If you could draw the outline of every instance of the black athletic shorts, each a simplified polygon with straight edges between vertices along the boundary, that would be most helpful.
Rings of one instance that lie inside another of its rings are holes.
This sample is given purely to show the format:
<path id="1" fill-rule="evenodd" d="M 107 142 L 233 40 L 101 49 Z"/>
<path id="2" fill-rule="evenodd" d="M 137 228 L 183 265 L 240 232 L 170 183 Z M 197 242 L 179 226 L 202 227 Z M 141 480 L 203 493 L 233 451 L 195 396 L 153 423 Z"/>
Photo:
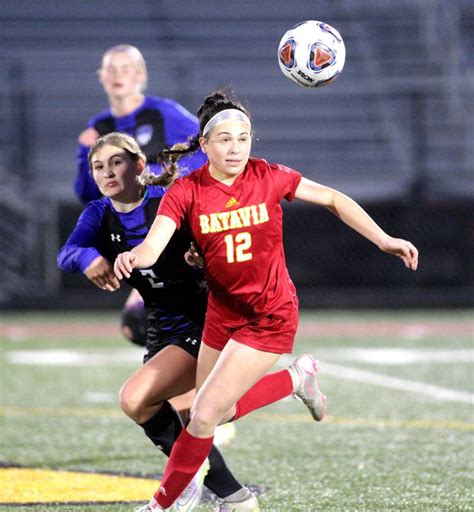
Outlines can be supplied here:
<path id="1" fill-rule="evenodd" d="M 197 359 L 198 354 L 201 342 L 204 318 L 204 315 L 191 316 L 187 315 L 163 315 L 163 313 L 155 309 L 148 309 L 148 313 L 147 318 L 148 322 L 146 346 L 146 350 L 143 361 L 145 363 L 165 347 L 169 345 L 179 346 L 184 350 Z"/>

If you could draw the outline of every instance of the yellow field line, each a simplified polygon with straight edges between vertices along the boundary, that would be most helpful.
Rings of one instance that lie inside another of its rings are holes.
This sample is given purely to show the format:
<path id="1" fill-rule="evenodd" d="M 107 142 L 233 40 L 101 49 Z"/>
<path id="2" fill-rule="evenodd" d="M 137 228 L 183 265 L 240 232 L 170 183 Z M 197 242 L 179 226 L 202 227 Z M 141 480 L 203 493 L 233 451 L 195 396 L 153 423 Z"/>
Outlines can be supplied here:
<path id="1" fill-rule="evenodd" d="M 446 421 L 417 419 L 413 420 L 397 420 L 378 418 L 355 418 L 331 416 L 327 416 L 324 420 L 323 424 L 327 424 L 349 426 L 360 426 L 392 428 L 401 429 L 405 428 L 422 429 L 432 429 L 437 428 L 459 430 L 474 430 L 474 423 L 459 421 Z M 257 421 L 289 422 L 298 423 L 314 423 L 314 420 L 307 414 L 260 413 L 252 414 L 251 418 Z"/>
<path id="2" fill-rule="evenodd" d="M 364 426 L 377 428 L 412 429 L 429 429 L 474 430 L 474 423 L 454 420 L 433 420 L 425 419 L 399 420 L 379 418 L 359 418 L 332 416 L 327 416 L 323 424 L 350 426 Z M 124 413 L 117 409 L 107 408 L 78 408 L 36 407 L 2 406 L 0 410 L 0 414 L 8 416 L 38 416 L 61 417 L 103 417 L 121 419 L 126 419 Z M 300 423 L 315 423 L 308 414 L 291 414 L 263 412 L 257 412 L 249 416 L 249 420 L 275 422 Z"/>
<path id="3" fill-rule="evenodd" d="M 29 503 L 41 504 L 56 503 L 81 502 L 85 504 L 89 502 L 146 501 L 153 495 L 161 481 L 155 479 L 103 474 L 95 472 L 90 473 L 38 468 L 12 468 L 0 468 L 0 479 L 8 483 L 2 490 L 0 503 L 18 504 Z"/>

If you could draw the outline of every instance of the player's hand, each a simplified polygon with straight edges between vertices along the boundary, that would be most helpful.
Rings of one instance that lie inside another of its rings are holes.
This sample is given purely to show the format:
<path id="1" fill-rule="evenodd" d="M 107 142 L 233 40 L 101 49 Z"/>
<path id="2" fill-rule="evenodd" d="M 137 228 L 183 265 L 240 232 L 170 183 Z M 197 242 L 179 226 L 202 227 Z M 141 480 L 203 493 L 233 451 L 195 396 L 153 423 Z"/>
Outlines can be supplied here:
<path id="1" fill-rule="evenodd" d="M 204 261 L 202 257 L 198 251 L 194 243 L 195 242 L 191 242 L 190 247 L 186 253 L 185 252 L 184 258 L 187 264 L 193 267 L 202 268 L 204 264 Z"/>
<path id="2" fill-rule="evenodd" d="M 138 259 L 136 255 L 132 252 L 127 251 L 119 254 L 115 260 L 114 267 L 115 274 L 121 281 L 124 277 L 129 278 L 133 270 L 138 264 Z"/>
<path id="3" fill-rule="evenodd" d="M 78 142 L 84 146 L 88 147 L 92 146 L 99 137 L 99 134 L 94 128 L 90 127 L 85 130 L 80 134 L 78 138 Z"/>
<path id="4" fill-rule="evenodd" d="M 410 242 L 405 240 L 396 238 L 388 237 L 381 248 L 385 252 L 400 257 L 403 261 L 406 267 L 411 270 L 416 271 L 418 264 L 418 251 L 414 245 Z"/>
<path id="5" fill-rule="evenodd" d="M 120 288 L 120 283 L 114 272 L 111 264 L 107 259 L 102 256 L 97 256 L 84 271 L 84 275 L 98 287 L 104 290 L 112 292 Z"/>

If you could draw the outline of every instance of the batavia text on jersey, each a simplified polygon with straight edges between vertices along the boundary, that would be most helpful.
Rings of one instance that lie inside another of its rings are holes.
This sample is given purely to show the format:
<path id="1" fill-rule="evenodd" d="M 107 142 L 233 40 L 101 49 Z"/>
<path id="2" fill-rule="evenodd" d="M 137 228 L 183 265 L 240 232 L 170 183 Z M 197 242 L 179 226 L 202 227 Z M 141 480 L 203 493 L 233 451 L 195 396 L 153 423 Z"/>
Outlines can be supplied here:
<path id="1" fill-rule="evenodd" d="M 269 214 L 265 203 L 242 207 L 235 210 L 207 214 L 202 214 L 199 216 L 201 232 L 203 234 L 213 233 L 231 230 L 261 224 L 269 221 Z"/>

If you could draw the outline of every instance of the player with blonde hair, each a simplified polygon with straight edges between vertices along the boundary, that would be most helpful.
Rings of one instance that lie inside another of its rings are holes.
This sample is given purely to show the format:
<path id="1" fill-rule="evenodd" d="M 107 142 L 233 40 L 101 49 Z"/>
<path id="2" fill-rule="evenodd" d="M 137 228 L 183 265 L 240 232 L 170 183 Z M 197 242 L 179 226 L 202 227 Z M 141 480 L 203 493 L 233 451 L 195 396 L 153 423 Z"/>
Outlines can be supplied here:
<path id="1" fill-rule="evenodd" d="M 111 132 L 122 132 L 133 136 L 146 156 L 148 168 L 157 175 L 162 171 L 158 161 L 158 156 L 164 147 L 184 140 L 198 131 L 198 119 L 174 100 L 145 94 L 148 84 L 148 75 L 147 64 L 140 50 L 133 45 L 121 44 L 112 47 L 103 54 L 97 75 L 108 100 L 108 107 L 103 111 L 89 120 L 87 128 L 79 135 L 77 157 L 77 173 L 74 186 L 75 192 L 83 204 L 102 196 L 91 174 L 88 159 L 89 149 L 99 137 Z M 129 296 L 122 311 L 121 329 L 124 336 L 139 345 L 144 345 L 146 336 L 146 322 L 142 299 L 135 290 Z M 189 156 L 182 168 L 188 172 L 201 166 L 206 160 L 202 152 L 198 151 Z"/>

